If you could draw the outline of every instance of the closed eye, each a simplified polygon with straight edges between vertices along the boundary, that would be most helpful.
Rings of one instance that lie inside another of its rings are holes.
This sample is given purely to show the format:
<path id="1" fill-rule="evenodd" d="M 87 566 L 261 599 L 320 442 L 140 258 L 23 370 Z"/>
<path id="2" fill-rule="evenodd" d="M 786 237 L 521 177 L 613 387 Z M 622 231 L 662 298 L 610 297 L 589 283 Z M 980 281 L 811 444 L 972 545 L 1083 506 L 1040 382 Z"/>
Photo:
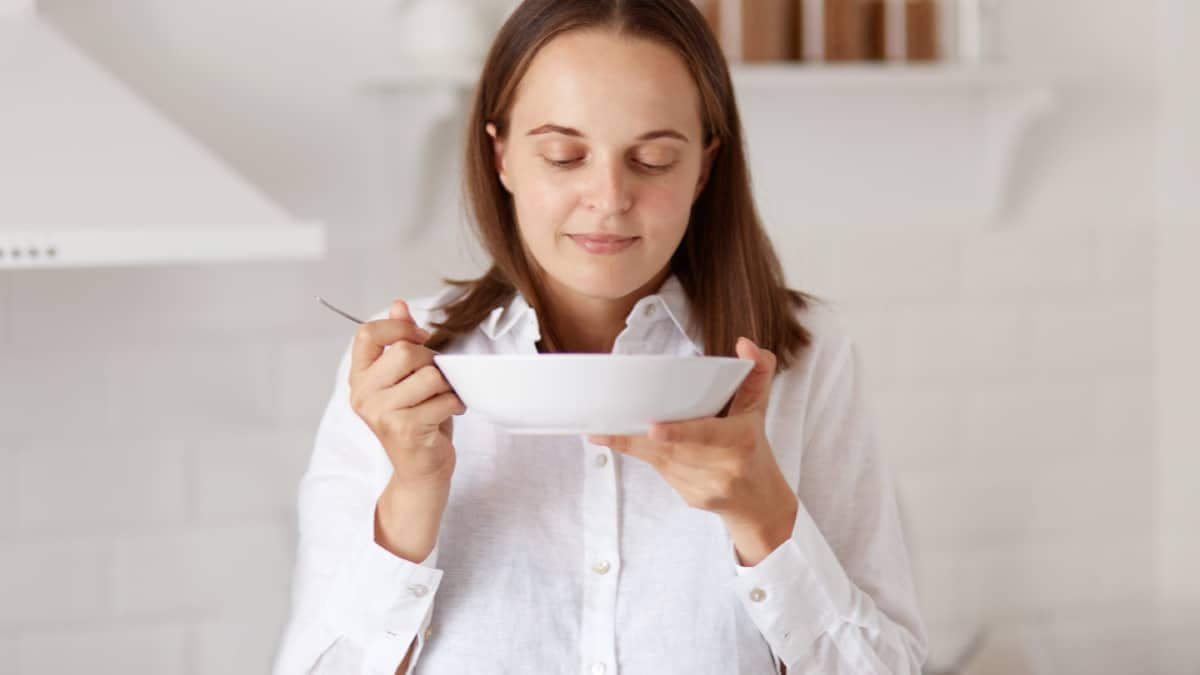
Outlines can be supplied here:
<path id="1" fill-rule="evenodd" d="M 544 157 L 545 161 L 552 166 L 558 168 L 568 168 L 576 164 L 582 160 L 582 158 L 563 160 L 556 160 L 548 157 Z"/>
<path id="2" fill-rule="evenodd" d="M 558 160 L 548 157 L 543 156 L 543 160 L 549 165 L 557 169 L 568 169 L 581 163 L 585 158 L 578 158 L 563 160 Z M 675 164 L 674 162 L 666 164 L 653 164 L 635 160 L 634 159 L 633 164 L 645 171 L 652 173 L 662 173 L 672 168 Z"/>

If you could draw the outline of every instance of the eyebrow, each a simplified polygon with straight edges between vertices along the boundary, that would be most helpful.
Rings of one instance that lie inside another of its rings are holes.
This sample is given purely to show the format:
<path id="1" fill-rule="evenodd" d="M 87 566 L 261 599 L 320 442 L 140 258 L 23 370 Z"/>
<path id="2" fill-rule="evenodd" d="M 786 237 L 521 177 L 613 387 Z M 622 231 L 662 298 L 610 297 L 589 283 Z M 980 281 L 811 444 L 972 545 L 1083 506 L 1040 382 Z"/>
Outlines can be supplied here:
<path id="1" fill-rule="evenodd" d="M 545 124 L 528 132 L 527 135 L 530 136 L 552 133 L 557 133 L 572 137 L 585 138 L 584 134 L 577 129 L 551 124 Z M 670 138 L 680 140 L 686 143 L 690 142 L 684 134 L 672 129 L 660 129 L 647 132 L 637 137 L 637 141 L 647 141 L 662 138 Z"/>

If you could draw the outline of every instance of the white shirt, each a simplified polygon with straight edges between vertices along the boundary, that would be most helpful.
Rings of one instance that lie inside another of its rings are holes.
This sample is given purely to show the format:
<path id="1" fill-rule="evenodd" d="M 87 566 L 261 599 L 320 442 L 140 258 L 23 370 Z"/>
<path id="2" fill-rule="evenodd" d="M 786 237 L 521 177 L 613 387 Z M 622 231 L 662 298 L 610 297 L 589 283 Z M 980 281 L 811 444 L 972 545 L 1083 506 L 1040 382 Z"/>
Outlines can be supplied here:
<path id="1" fill-rule="evenodd" d="M 576 673 L 580 675 L 775 674 L 781 661 L 789 674 L 919 673 L 927 651 L 893 489 L 881 457 L 861 382 L 857 350 L 827 306 L 815 303 L 798 315 L 814 342 L 793 367 L 775 376 L 766 418 L 768 441 L 801 502 L 791 538 L 753 567 L 741 567 L 728 532 L 718 515 L 691 507 L 646 463 L 572 436 L 512 436 L 468 411 L 455 419 L 456 468 L 436 547 L 420 565 L 394 556 L 374 542 L 374 508 L 393 469 L 379 441 L 348 404 L 349 347 L 343 356 L 299 494 L 300 538 L 291 618 L 274 668 L 276 673 L 393 674 L 414 638 L 418 639 L 408 673 Z M 671 276 L 658 293 L 638 300 L 612 353 L 703 354 L 702 345 L 689 326 L 689 303 L 677 279 Z M 535 353 L 540 334 L 534 312 L 519 293 L 507 307 L 498 307 L 473 333 L 451 343 L 446 353 Z M 439 303 L 460 291 L 449 287 L 440 294 L 409 303 L 416 322 L 429 329 Z"/>

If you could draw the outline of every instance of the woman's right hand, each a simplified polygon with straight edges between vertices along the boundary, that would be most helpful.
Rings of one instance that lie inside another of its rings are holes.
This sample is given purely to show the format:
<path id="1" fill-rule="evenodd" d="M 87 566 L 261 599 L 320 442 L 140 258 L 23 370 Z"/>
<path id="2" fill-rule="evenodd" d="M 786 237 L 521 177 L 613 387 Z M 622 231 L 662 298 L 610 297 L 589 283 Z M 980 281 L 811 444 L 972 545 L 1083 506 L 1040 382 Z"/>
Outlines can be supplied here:
<path id="1" fill-rule="evenodd" d="M 360 326 L 354 339 L 349 379 L 351 405 L 356 414 L 365 421 L 384 447 L 394 468 L 393 483 L 420 484 L 432 480 L 449 482 L 457 458 L 452 443 L 453 416 L 464 413 L 466 408 L 432 360 L 434 352 L 423 346 L 430 336 L 416 324 L 404 300 L 396 300 L 389 311 L 389 318 L 365 322 Z"/>

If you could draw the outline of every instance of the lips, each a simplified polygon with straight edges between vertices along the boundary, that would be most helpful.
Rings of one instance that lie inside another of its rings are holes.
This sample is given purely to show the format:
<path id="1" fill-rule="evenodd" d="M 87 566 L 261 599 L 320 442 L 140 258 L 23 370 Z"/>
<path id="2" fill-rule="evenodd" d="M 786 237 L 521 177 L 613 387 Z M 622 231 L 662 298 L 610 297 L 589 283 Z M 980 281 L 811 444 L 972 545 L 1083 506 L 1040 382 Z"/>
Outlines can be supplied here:
<path id="1" fill-rule="evenodd" d="M 587 234 L 567 235 L 579 246 L 590 253 L 605 254 L 617 253 L 626 250 L 641 238 L 615 235 Z"/>

